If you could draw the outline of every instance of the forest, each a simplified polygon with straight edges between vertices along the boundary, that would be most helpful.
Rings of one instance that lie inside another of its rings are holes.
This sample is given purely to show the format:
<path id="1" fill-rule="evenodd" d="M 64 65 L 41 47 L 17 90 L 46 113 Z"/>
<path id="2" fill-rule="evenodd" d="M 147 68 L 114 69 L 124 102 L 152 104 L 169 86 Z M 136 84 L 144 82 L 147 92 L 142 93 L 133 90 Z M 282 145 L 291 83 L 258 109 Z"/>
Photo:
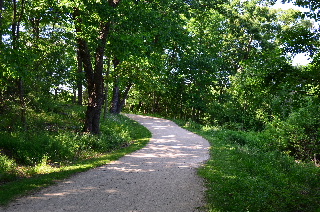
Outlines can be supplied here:
<path id="1" fill-rule="evenodd" d="M 227 139 L 243 147 L 252 143 L 266 151 L 278 151 L 300 164 L 310 164 L 317 168 L 320 164 L 320 93 L 319 10 L 320 6 L 317 0 L 282 0 L 309 9 L 307 13 L 292 9 L 273 9 L 276 0 L 68 0 L 0 0 L 0 185 L 41 173 L 41 165 L 54 169 L 70 164 L 81 159 L 86 159 L 127 146 L 143 136 L 132 134 L 131 122 L 119 113 L 151 114 L 175 120 L 197 130 L 215 127 L 226 133 Z M 310 58 L 308 65 L 293 65 L 292 60 L 298 54 L 305 54 Z M 141 128 L 141 134 L 151 136 Z"/>

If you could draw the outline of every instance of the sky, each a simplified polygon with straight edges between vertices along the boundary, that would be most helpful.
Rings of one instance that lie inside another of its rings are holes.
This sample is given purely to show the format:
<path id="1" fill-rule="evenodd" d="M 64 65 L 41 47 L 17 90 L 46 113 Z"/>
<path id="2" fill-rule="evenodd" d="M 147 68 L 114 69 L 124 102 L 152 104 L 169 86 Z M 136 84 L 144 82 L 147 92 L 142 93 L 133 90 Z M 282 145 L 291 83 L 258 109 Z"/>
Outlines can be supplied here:
<path id="1" fill-rule="evenodd" d="M 296 66 L 299 65 L 306 65 L 312 61 L 308 60 L 311 58 L 309 56 L 304 54 L 305 53 L 300 53 L 302 54 L 298 54 L 293 58 L 292 65 Z M 303 8 L 296 6 L 291 3 L 282 4 L 281 0 L 278 0 L 276 4 L 272 7 L 278 9 L 278 8 L 285 9 L 290 9 L 290 8 L 299 10 L 303 12 L 308 12 L 309 10 L 305 8 Z"/>
<path id="2" fill-rule="evenodd" d="M 287 9 L 294 8 L 292 9 L 297 9 L 303 12 L 308 12 L 309 10 L 310 9 L 304 8 L 303 8 L 296 6 L 292 3 L 286 3 L 284 4 L 280 1 L 282 0 L 278 0 L 276 4 L 272 7 L 275 8 Z"/>

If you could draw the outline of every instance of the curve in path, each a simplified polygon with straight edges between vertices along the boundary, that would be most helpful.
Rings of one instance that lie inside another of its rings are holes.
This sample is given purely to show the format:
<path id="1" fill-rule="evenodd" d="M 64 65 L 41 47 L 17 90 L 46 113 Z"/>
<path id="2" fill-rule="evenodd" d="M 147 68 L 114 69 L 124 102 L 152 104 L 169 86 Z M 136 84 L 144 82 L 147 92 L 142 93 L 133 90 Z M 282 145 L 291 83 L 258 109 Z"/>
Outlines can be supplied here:
<path id="1" fill-rule="evenodd" d="M 41 211 L 46 212 L 72 211 L 99 212 L 113 212 L 117 211 L 124 212 L 178 212 L 199 211 L 201 207 L 205 205 L 203 181 L 196 173 L 196 168 L 204 161 L 208 159 L 208 151 L 209 143 L 201 137 L 179 127 L 173 122 L 163 119 L 151 117 L 127 114 L 129 117 L 139 122 L 149 129 L 152 133 L 152 137 L 148 145 L 144 148 L 133 153 L 123 157 L 119 160 L 74 176 L 54 186 L 49 187 L 31 196 L 22 198 L 14 202 L 7 207 L 0 210 L 14 212 L 18 211 L 29 212 Z"/>

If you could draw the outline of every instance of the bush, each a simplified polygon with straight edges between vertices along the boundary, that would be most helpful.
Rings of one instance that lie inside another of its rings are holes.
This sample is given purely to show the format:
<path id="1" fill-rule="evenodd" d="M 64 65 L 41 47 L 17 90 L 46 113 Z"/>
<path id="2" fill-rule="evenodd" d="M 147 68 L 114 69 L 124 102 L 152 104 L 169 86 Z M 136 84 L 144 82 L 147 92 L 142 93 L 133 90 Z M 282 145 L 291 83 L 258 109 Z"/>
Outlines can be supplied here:
<path id="1" fill-rule="evenodd" d="M 281 211 L 299 211 L 304 212 L 315 211 L 319 211 L 319 198 L 320 194 L 319 185 L 319 169 L 310 163 L 298 163 L 291 157 L 279 151 L 271 145 L 273 140 L 266 132 L 251 132 L 224 130 L 217 130 L 216 126 L 210 130 L 208 126 L 206 130 L 190 129 L 197 132 L 211 143 L 210 154 L 210 158 L 203 167 L 199 168 L 199 174 L 205 178 L 207 190 L 208 211 L 268 211 L 272 212 Z"/>
<path id="2" fill-rule="evenodd" d="M 68 130 L 62 130 L 51 132 L 46 130 L 32 131 L 19 131 L 14 133 L 4 132 L 0 132 L 0 149 L 3 149 L 12 158 L 18 163 L 22 165 L 28 165 L 33 166 L 41 162 L 46 156 L 49 162 L 55 162 L 72 161 L 81 158 L 85 158 L 93 154 L 107 152 L 122 146 L 127 146 L 132 139 L 130 134 L 130 130 L 128 129 L 130 120 L 127 118 L 119 115 L 117 116 L 109 116 L 108 119 L 102 121 L 101 126 L 101 135 L 94 135 L 70 131 Z"/>
<path id="3" fill-rule="evenodd" d="M 202 127 L 202 125 L 194 121 L 190 118 L 185 124 L 186 127 L 188 128 L 197 129 L 201 129 Z"/>
<path id="4" fill-rule="evenodd" d="M 39 134 L 25 132 L 7 133 L 2 132 L 0 135 L 0 149 L 2 149 L 19 164 L 24 165 L 34 165 L 41 162 L 42 158 L 47 154 L 47 148 L 51 140 L 50 136 L 45 133 L 37 133 Z"/>
<path id="5" fill-rule="evenodd" d="M 320 155 L 320 106 L 316 105 L 312 105 L 300 109 L 296 112 L 291 113 L 287 119 L 283 121 L 276 119 L 268 125 L 265 131 L 270 137 L 272 140 L 272 144 L 277 148 L 288 153 L 293 156 L 297 159 L 302 160 L 316 160 Z"/>
<path id="6" fill-rule="evenodd" d="M 7 156 L 0 153 L 0 181 L 9 181 L 16 178 L 17 174 L 16 167 L 17 169 L 17 166 L 15 162 Z"/>
<path id="7" fill-rule="evenodd" d="M 32 175 L 37 172 L 37 167 L 45 167 L 45 163 L 55 166 L 65 165 L 75 162 L 80 159 L 90 158 L 99 154 L 112 151 L 129 145 L 134 140 L 145 136 L 145 127 L 137 125 L 135 121 L 121 115 L 109 115 L 107 119 L 101 120 L 101 135 L 93 135 L 70 130 L 66 128 L 59 129 L 51 131 L 39 128 L 35 130 L 8 132 L 0 132 L 0 181 L 4 181 L 5 178 L 12 177 L 19 174 L 26 175 Z M 24 173 L 18 173 L 14 172 L 18 165 L 25 168 Z"/>
<path id="8" fill-rule="evenodd" d="M 241 132 L 242 131 L 237 131 L 225 130 L 224 133 L 225 131 L 224 138 L 225 140 L 231 143 L 236 143 L 234 144 L 242 145 L 242 146 L 248 143 L 248 139 L 246 138 L 245 133 Z"/>

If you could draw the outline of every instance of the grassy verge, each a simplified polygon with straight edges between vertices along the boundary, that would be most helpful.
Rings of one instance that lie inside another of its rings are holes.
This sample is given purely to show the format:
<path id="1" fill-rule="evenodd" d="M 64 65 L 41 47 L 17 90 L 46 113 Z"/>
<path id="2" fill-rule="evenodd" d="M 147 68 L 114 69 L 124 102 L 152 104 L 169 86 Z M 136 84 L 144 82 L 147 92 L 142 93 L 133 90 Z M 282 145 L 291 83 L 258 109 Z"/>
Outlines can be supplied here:
<path id="1" fill-rule="evenodd" d="M 86 160 L 83 156 L 74 158 L 74 160 L 62 161 L 59 162 L 59 166 L 54 166 L 46 160 L 43 160 L 39 163 L 33 166 L 16 166 L 11 161 L 11 171 L 13 168 L 16 173 L 18 169 L 28 170 L 23 172 L 28 172 L 28 176 L 21 176 L 12 180 L 7 180 L 0 185 L 0 205 L 6 205 L 13 199 L 49 185 L 53 184 L 58 181 L 66 178 L 76 173 L 85 171 L 89 169 L 97 167 L 118 159 L 123 156 L 139 149 L 145 146 L 152 134 L 147 129 L 136 122 L 123 116 L 110 116 L 108 121 L 102 123 L 102 131 L 106 133 L 113 131 L 117 132 L 117 137 L 114 133 L 110 138 L 106 134 L 93 140 L 99 140 L 99 143 L 93 143 L 92 138 L 88 140 L 94 145 L 101 145 L 101 143 L 106 142 L 111 143 L 113 146 L 108 146 L 109 150 L 108 153 L 103 153 L 86 150 L 82 152 L 88 152 L 91 154 L 86 154 Z M 10 172 L 8 176 L 7 178 L 10 178 Z"/>
<path id="2" fill-rule="evenodd" d="M 207 191 L 208 211 L 214 212 L 237 211 L 272 211 L 276 212 L 280 211 L 285 212 L 313 212 L 320 211 L 320 169 L 313 164 L 299 163 L 292 158 L 278 151 L 266 148 L 264 144 L 264 136 L 255 132 L 243 132 L 222 130 L 220 129 L 187 124 L 186 128 L 202 136 L 211 143 L 210 160 L 199 170 L 199 174 L 206 180 Z"/>

